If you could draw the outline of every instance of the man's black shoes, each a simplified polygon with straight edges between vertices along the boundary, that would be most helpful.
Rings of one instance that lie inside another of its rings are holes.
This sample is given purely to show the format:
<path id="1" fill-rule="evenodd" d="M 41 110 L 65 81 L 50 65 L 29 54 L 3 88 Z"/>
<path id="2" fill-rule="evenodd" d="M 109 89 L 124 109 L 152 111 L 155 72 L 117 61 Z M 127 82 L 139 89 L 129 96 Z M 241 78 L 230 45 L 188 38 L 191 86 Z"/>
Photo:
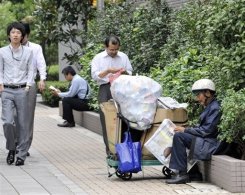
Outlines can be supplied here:
<path id="1" fill-rule="evenodd" d="M 179 174 L 172 178 L 173 179 L 166 180 L 166 183 L 169 184 L 184 184 L 189 182 L 189 176 L 186 172 L 186 174 Z"/>
<path id="2" fill-rule="evenodd" d="M 67 121 L 62 122 L 64 123 L 58 124 L 56 124 L 60 127 L 75 127 L 75 122 L 70 123 Z"/>
<path id="3" fill-rule="evenodd" d="M 10 164 L 14 163 L 15 159 L 15 151 L 14 150 L 10 150 L 9 152 L 6 160 L 8 165 L 12 165 Z"/>
<path id="4" fill-rule="evenodd" d="M 17 159 L 15 163 L 15 166 L 20 166 L 24 165 L 24 160 L 20 159 L 22 158 L 17 157 Z"/>

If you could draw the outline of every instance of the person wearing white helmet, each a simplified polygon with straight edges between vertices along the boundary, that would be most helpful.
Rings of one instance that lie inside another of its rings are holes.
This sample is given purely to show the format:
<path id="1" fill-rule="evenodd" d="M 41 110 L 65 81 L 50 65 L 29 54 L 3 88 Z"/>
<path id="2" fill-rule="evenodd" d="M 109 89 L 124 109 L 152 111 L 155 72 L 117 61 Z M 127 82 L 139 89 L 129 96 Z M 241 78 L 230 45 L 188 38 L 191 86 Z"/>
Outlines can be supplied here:
<path id="1" fill-rule="evenodd" d="M 199 124 L 195 126 L 191 127 L 176 126 L 174 135 L 173 139 L 173 143 L 171 151 L 171 156 L 169 166 L 170 169 L 174 170 L 175 173 L 166 180 L 166 183 L 171 184 L 181 184 L 186 183 L 190 181 L 189 175 L 187 172 L 187 150 L 189 148 L 192 159 L 197 160 L 210 160 L 212 154 L 214 153 L 218 146 L 218 142 L 217 138 L 218 132 L 218 125 L 220 121 L 221 114 L 220 109 L 220 105 L 215 97 L 215 85 L 212 80 L 206 79 L 200 79 L 194 83 L 192 87 L 192 91 L 195 95 L 196 99 L 204 108 L 204 109 L 200 116 Z"/>

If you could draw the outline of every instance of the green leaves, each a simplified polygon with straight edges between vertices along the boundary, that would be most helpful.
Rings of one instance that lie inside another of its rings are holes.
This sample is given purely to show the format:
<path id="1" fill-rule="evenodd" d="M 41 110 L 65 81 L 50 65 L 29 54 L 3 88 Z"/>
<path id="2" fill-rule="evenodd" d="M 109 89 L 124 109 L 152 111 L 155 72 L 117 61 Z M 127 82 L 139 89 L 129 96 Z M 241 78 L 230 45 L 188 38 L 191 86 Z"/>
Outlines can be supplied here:
<path id="1" fill-rule="evenodd" d="M 245 144 L 245 89 L 242 89 L 236 92 L 233 90 L 228 90 L 225 97 L 222 102 L 222 110 L 223 114 L 221 119 L 222 121 L 219 127 L 220 128 L 220 132 L 219 137 L 221 140 L 225 140 L 229 142 L 235 142 L 239 144 L 244 150 Z"/>

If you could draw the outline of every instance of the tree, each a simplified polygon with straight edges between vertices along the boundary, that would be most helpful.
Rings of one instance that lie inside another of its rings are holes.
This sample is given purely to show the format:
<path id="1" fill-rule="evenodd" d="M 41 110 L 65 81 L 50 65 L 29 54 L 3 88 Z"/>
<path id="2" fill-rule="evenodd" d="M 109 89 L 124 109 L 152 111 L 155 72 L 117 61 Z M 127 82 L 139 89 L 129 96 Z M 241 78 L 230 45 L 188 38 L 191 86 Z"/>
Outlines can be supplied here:
<path id="1" fill-rule="evenodd" d="M 4 46 L 9 43 L 7 36 L 6 29 L 8 24 L 16 20 L 15 15 L 14 13 L 10 11 L 11 6 L 12 8 L 12 3 L 10 2 L 5 1 L 0 4 L 0 21 L 2 28 L 0 28 L 0 47 Z"/>
<path id="2" fill-rule="evenodd" d="M 86 34 L 88 26 L 88 21 L 92 16 L 93 9 L 91 0 L 82 0 L 84 1 L 76 0 L 58 0 L 54 1 L 44 0 L 36 0 L 35 2 L 37 5 L 34 14 L 36 16 L 38 24 L 36 24 L 39 32 L 39 37 L 41 37 L 43 45 L 49 45 L 53 42 L 61 42 L 72 49 L 72 54 L 65 54 L 65 58 L 68 60 L 69 64 L 74 64 L 78 62 L 81 54 L 79 49 L 86 45 L 86 40 L 82 37 L 86 37 Z M 71 44 L 71 42 L 78 45 L 77 50 Z"/>

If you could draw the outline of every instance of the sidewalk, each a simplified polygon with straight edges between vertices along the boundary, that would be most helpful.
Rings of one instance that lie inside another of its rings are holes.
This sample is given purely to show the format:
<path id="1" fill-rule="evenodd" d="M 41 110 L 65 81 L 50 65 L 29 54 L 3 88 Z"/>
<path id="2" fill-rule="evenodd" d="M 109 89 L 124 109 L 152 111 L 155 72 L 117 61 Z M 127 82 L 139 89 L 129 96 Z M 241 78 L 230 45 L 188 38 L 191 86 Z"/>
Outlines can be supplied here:
<path id="1" fill-rule="evenodd" d="M 167 185 L 162 178 L 161 166 L 151 167 L 143 167 L 143 171 L 137 174 L 133 174 L 131 181 L 124 181 L 118 178 L 114 175 L 108 179 L 107 164 L 105 160 L 105 151 L 102 137 L 77 125 L 73 128 L 61 128 L 56 125 L 63 120 L 58 115 L 58 108 L 50 108 L 37 101 L 35 120 L 34 140 L 30 152 L 31 156 L 27 158 L 24 166 L 17 167 L 13 165 L 10 166 L 6 164 L 6 157 L 8 152 L 5 148 L 5 140 L 2 128 L 2 122 L 0 122 L 0 195 L 70 195 L 74 194 L 78 195 L 93 194 L 149 194 L 206 194 L 210 195 L 219 194 L 231 194 L 214 185 L 206 183 L 193 183 L 177 185 Z M 110 169 L 111 174 L 114 170 Z"/>

